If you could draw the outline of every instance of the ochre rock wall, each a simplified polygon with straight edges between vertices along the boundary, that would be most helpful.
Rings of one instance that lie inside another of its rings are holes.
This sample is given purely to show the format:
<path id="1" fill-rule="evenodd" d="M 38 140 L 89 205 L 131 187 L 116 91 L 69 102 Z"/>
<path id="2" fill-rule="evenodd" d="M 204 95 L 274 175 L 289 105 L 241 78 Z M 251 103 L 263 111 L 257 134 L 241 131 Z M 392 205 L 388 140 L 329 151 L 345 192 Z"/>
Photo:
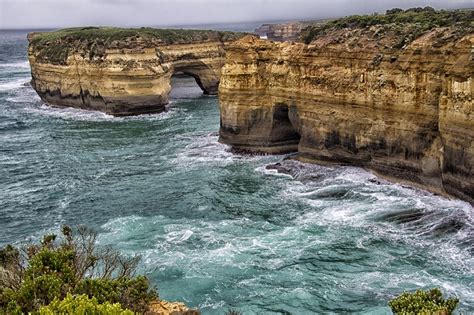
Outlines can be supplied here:
<path id="1" fill-rule="evenodd" d="M 95 110 L 118 116 L 158 112 L 163 111 L 167 103 L 170 90 L 170 78 L 174 73 L 183 72 L 193 76 L 205 94 L 216 94 L 225 55 L 224 46 L 226 42 L 218 40 L 170 44 L 137 38 L 128 38 L 115 45 L 109 45 L 104 47 L 76 48 L 81 46 L 74 42 L 61 43 L 63 49 L 68 49 L 67 57 L 61 62 L 53 62 L 40 56 L 42 51 L 31 42 L 36 34 L 29 34 L 30 43 L 28 53 L 32 76 L 32 85 L 43 101 L 55 106 L 64 106 Z"/>
<path id="2" fill-rule="evenodd" d="M 474 68 L 473 54 L 474 38 L 472 34 L 452 41 L 454 29 L 436 29 L 400 49 L 395 49 L 382 39 L 373 40 L 374 34 L 362 34 L 356 30 L 351 33 L 346 30 L 319 39 L 308 45 L 300 43 L 275 43 L 250 37 L 243 38 L 228 47 L 219 90 L 221 117 L 220 141 L 242 150 L 275 153 L 298 151 L 301 158 L 369 167 L 381 174 L 422 184 L 435 190 L 449 193 L 469 201 L 474 202 L 474 127 L 472 98 L 474 86 L 472 80 Z"/>

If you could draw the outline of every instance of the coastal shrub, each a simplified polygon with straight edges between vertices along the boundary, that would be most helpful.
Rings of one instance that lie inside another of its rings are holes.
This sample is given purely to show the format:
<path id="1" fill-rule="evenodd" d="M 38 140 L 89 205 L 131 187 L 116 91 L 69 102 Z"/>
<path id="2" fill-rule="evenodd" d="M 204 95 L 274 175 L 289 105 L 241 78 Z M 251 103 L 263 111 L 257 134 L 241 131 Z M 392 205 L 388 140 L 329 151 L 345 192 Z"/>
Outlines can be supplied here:
<path id="1" fill-rule="evenodd" d="M 55 299 L 48 305 L 40 307 L 39 312 L 40 315 L 70 314 L 86 314 L 109 315 L 114 314 L 127 315 L 131 315 L 135 314 L 131 310 L 123 309 L 119 303 L 111 303 L 109 302 L 99 303 L 96 298 L 90 298 L 86 295 L 79 295 L 73 296 L 69 292 L 63 300 Z"/>
<path id="2" fill-rule="evenodd" d="M 0 313 L 14 314 L 24 312 L 34 312 L 54 301 L 61 301 L 69 294 L 85 295 L 90 299 L 95 298 L 99 304 L 108 303 L 118 303 L 122 308 L 131 310 L 138 313 L 143 313 L 147 311 L 152 300 L 159 299 L 156 291 L 150 287 L 148 279 L 143 276 L 134 276 L 139 260 L 139 256 L 127 257 L 110 247 L 100 247 L 96 245 L 97 234 L 90 229 L 81 226 L 75 229 L 65 226 L 62 230 L 60 236 L 50 234 L 43 237 L 42 241 L 37 244 L 31 244 L 23 248 L 18 248 L 8 245 L 0 250 Z"/>
<path id="3" fill-rule="evenodd" d="M 424 33 L 436 27 L 441 27 L 456 26 L 459 30 L 459 36 L 470 33 L 474 31 L 474 11 L 470 10 L 436 10 L 431 7 L 404 9 L 395 8 L 387 10 L 385 14 L 363 15 L 354 15 L 332 20 L 322 25 L 311 25 L 302 30 L 300 39 L 308 44 L 318 37 L 326 34 L 331 31 L 347 28 L 369 28 L 375 25 L 390 25 L 392 29 L 398 29 L 405 34 L 410 34 L 411 40 L 415 39 Z"/>
<path id="4" fill-rule="evenodd" d="M 412 293 L 406 292 L 390 301 L 389 304 L 394 314 L 414 315 L 417 314 L 431 314 L 448 315 L 452 314 L 459 301 L 457 298 L 444 299 L 442 293 L 438 288 L 435 288 L 430 290 L 418 290 Z"/>
<path id="5" fill-rule="evenodd" d="M 111 302 L 112 303 L 118 303 L 124 307 L 139 313 L 142 313 L 148 310 L 149 303 L 157 297 L 157 293 L 151 289 L 148 279 L 142 275 L 134 278 L 106 279 L 87 279 L 78 284 L 74 291 L 77 294 L 84 294 L 90 297 L 95 297 L 99 303 Z"/>

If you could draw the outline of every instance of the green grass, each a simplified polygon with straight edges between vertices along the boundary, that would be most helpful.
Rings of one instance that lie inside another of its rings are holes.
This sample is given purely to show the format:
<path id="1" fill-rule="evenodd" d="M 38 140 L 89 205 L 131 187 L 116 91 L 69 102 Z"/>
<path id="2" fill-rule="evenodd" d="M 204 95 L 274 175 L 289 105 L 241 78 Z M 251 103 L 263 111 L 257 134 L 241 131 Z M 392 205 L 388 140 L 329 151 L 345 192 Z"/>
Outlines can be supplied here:
<path id="1" fill-rule="evenodd" d="M 224 31 L 202 30 L 168 29 L 140 28 L 125 28 L 103 27 L 81 27 L 79 28 L 71 28 L 61 29 L 56 31 L 40 33 L 33 38 L 31 43 L 39 46 L 60 40 L 98 40 L 109 41 L 122 40 L 136 37 L 151 38 L 161 40 L 167 44 L 171 44 L 177 42 L 188 42 L 212 40 L 231 40 L 240 37 L 242 33 Z"/>
<path id="2" fill-rule="evenodd" d="M 406 33 L 408 31 L 413 39 L 434 28 L 456 26 L 460 31 L 460 35 L 474 32 L 474 11 L 470 10 L 436 10 L 430 7 L 424 8 L 413 8 L 405 10 L 399 9 L 395 9 L 387 10 L 386 14 L 362 15 L 354 15 L 330 21 L 323 25 L 315 25 L 306 27 L 302 32 L 300 39 L 306 43 L 309 43 L 319 37 L 327 34 L 332 31 L 348 28 L 353 29 L 367 29 L 372 26 L 379 25 L 389 26 L 393 29 L 402 29 Z"/>
<path id="3" fill-rule="evenodd" d="M 224 31 L 202 30 L 168 29 L 140 28 L 91 27 L 78 27 L 74 28 L 69 28 L 48 32 L 36 33 L 30 37 L 30 45 L 38 52 L 37 57 L 39 60 L 46 61 L 56 64 L 64 64 L 70 50 L 81 51 L 89 51 L 91 57 L 100 53 L 101 48 L 106 48 L 113 44 L 118 48 L 128 40 L 132 40 L 141 37 L 146 41 L 150 41 L 156 44 L 160 42 L 165 44 L 184 43 L 215 41 L 228 41 L 237 39 L 244 35 L 243 33 Z"/>

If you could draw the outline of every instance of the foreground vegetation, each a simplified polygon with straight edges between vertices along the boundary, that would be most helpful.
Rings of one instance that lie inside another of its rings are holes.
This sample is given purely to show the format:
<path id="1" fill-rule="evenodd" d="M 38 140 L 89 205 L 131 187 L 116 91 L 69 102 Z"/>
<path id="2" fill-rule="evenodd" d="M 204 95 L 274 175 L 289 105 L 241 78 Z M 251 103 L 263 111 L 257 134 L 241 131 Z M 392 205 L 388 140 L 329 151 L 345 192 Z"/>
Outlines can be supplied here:
<path id="1" fill-rule="evenodd" d="M 19 249 L 9 245 L 0 250 L 0 313 L 13 314 L 36 312 L 44 314 L 71 313 L 70 310 L 84 310 L 84 313 L 105 314 L 120 314 L 143 313 L 148 311 L 150 302 L 158 299 L 158 293 L 150 287 L 149 280 L 143 276 L 135 276 L 135 271 L 140 257 L 125 257 L 110 247 L 96 247 L 96 233 L 86 227 L 71 228 L 66 226 L 59 237 L 55 235 L 45 235 L 39 244 L 35 244 Z"/>
<path id="2" fill-rule="evenodd" d="M 16 314 L 31 313 L 44 315 L 61 314 L 142 314 L 150 311 L 150 303 L 159 299 L 157 292 L 151 287 L 148 279 L 144 276 L 136 276 L 135 272 L 140 257 L 125 257 L 110 247 L 100 247 L 96 245 L 97 233 L 85 227 L 72 228 L 64 226 L 59 237 L 53 234 L 45 235 L 40 243 L 18 248 L 9 245 L 0 250 L 0 314 Z M 454 298 L 444 299 L 439 288 L 425 291 L 419 290 L 412 293 L 405 292 L 388 303 L 394 314 L 414 315 L 419 314 L 451 315 L 459 302 Z M 233 310 L 227 310 L 226 315 L 237 315 L 241 313 Z M 199 314 L 199 312 L 191 310 L 186 314 Z"/>
<path id="3" fill-rule="evenodd" d="M 438 27 L 446 27 L 455 26 L 458 28 L 460 35 L 471 33 L 474 31 L 474 10 L 436 10 L 430 7 L 423 8 L 413 8 L 405 10 L 396 8 L 386 11 L 386 14 L 361 15 L 355 15 L 333 20 L 321 25 L 314 25 L 306 27 L 302 32 L 300 39 L 306 43 L 309 43 L 319 37 L 327 34 L 332 31 L 348 28 L 357 28 L 362 29 L 377 25 L 382 26 L 390 26 L 391 29 L 398 29 L 400 32 L 415 38 L 432 29 Z"/>
<path id="4" fill-rule="evenodd" d="M 442 293 L 439 289 L 435 288 L 427 291 L 419 290 L 415 292 L 411 293 L 406 292 L 397 297 L 389 302 L 389 304 L 394 314 L 414 315 L 417 314 L 429 314 L 448 315 L 452 314 L 458 304 L 459 300 L 455 298 L 444 299 Z"/>

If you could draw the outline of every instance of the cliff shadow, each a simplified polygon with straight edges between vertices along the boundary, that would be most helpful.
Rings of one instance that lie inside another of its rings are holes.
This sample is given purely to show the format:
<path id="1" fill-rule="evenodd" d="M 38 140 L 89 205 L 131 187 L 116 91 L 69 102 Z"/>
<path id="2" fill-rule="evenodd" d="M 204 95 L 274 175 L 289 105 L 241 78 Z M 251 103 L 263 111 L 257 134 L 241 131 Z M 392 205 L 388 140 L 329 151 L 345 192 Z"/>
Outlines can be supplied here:
<path id="1" fill-rule="evenodd" d="M 272 143 L 286 149 L 282 150 L 289 152 L 296 152 L 301 138 L 300 133 L 299 118 L 296 106 L 283 103 L 276 103 L 273 107 L 273 112 L 271 124 L 271 129 L 269 138 Z"/>

